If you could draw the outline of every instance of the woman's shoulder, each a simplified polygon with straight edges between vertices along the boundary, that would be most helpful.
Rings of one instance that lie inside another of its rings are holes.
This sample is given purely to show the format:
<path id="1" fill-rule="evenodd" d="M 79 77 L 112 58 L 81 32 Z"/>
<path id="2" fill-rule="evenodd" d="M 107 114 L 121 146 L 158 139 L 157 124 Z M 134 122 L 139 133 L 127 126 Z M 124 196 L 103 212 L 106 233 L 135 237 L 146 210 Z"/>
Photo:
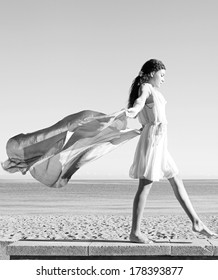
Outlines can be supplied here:
<path id="1" fill-rule="evenodd" d="M 150 89 L 152 89 L 152 85 L 149 83 L 143 83 L 141 86 L 143 88 L 152 90 Z"/>
<path id="2" fill-rule="evenodd" d="M 144 90 L 151 92 L 152 92 L 152 88 L 153 88 L 151 84 L 148 83 L 144 83 L 141 85 L 141 89 Z"/>
<path id="3" fill-rule="evenodd" d="M 143 93 L 147 95 L 150 95 L 152 92 L 152 88 L 151 84 L 147 83 L 143 83 L 140 88 L 140 94 L 144 94 Z"/>

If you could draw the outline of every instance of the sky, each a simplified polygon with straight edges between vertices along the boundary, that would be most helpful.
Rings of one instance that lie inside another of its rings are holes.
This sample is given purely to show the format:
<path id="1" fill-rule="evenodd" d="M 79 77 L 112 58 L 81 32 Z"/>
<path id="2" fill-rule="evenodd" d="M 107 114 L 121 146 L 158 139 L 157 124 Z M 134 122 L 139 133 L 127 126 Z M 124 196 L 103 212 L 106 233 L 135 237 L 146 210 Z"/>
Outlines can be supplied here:
<path id="1" fill-rule="evenodd" d="M 50 126 L 66 116 L 85 109 L 95 110 L 109 114 L 118 111 L 127 106 L 130 85 L 144 63 L 151 58 L 161 59 L 167 67 L 165 82 L 161 90 L 167 101 L 168 137 L 168 148 L 178 167 L 182 178 L 205 179 L 218 177 L 217 159 L 218 155 L 218 131 L 217 126 L 218 108 L 218 32 L 217 1 L 177 0 L 152 1 L 138 0 L 21 0 L 8 0 L 0 2 L 0 91 L 1 95 L 0 110 L 1 127 L 0 150 L 0 162 L 7 159 L 5 147 L 8 139 L 16 134 L 32 132 Z M 139 138 L 137 137 L 116 150 L 83 167 L 74 175 L 74 179 L 127 179 L 137 143 Z M 0 178 L 30 178 L 29 175 L 9 174 L 0 169 Z M 140 127 L 137 120 L 131 120 L 128 127 Z"/>

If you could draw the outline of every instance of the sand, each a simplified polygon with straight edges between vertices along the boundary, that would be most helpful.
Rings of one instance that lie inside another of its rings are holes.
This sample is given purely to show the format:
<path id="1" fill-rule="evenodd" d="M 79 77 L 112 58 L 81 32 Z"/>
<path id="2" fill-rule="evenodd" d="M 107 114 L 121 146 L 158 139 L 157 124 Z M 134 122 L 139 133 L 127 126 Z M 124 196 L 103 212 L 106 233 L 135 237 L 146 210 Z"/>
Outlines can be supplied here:
<path id="1" fill-rule="evenodd" d="M 0 240 L 5 240 L 15 241 L 23 239 L 26 240 L 32 239 L 37 240 L 117 240 L 128 240 L 131 226 L 131 215 L 95 215 L 90 215 L 6 215 L 0 216 Z M 155 240 L 162 239 L 186 239 L 207 238 L 195 233 L 191 229 L 191 223 L 185 215 L 175 215 L 144 216 L 142 223 L 142 232 L 147 235 L 149 239 Z M 218 229 L 218 216 L 214 215 L 201 215 L 200 217 L 205 224 L 212 230 L 217 233 Z"/>
<path id="2" fill-rule="evenodd" d="M 22 239 L 55 240 L 128 240 L 131 227 L 132 202 L 137 188 L 137 182 L 117 180 L 119 181 L 74 182 L 63 189 L 52 189 L 44 187 L 37 183 L 23 183 L 17 182 L 13 183 L 0 181 L 0 240 L 10 240 L 14 241 Z M 182 209 L 175 197 L 171 188 L 167 182 L 164 181 L 154 184 L 144 211 L 144 217 L 142 223 L 142 231 L 151 239 L 189 239 L 202 238 L 201 236 L 192 232 L 192 226 L 190 221 Z M 195 181 L 185 181 L 186 186 L 194 207 L 202 220 L 212 231 L 218 232 L 218 180 L 203 180 Z"/>

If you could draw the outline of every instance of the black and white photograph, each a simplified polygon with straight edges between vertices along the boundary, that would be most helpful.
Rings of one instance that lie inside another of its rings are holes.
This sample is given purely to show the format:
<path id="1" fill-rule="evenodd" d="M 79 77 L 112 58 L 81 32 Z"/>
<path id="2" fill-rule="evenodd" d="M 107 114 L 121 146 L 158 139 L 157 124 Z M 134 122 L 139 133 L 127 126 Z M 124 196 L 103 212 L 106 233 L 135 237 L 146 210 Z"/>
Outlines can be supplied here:
<path id="1" fill-rule="evenodd" d="M 1 100 L 0 177 L 0 267 L 24 266 L 27 260 L 30 266 L 26 276 L 19 274 L 17 279 L 64 278 L 84 276 L 84 280 L 97 275 L 97 279 L 104 279 L 108 276 L 143 279 L 151 276 L 185 279 L 190 275 L 185 270 L 184 261 L 202 270 L 199 275 L 210 276 L 213 268 L 204 271 L 200 261 L 215 269 L 218 258 L 218 134 L 217 126 L 218 114 L 218 54 L 218 22 L 216 1 L 127 0 L 9 0 L 0 2 L 0 81 Z M 12 279 L 10 272 L 4 279 Z"/>

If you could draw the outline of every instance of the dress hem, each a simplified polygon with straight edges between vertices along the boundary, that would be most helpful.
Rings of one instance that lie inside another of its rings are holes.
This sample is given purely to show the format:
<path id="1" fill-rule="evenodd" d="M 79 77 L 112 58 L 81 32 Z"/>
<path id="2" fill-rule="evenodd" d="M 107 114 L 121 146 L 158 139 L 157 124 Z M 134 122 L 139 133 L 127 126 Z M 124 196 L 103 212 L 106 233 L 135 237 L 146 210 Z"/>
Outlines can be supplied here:
<path id="1" fill-rule="evenodd" d="M 176 172 L 173 173 L 169 176 L 164 176 L 160 178 L 156 179 L 147 178 L 144 176 L 139 176 L 141 177 L 135 176 L 130 176 L 130 175 L 128 176 L 132 179 L 144 179 L 154 182 L 159 182 L 161 180 L 166 179 L 170 179 L 178 175 L 180 173 L 176 171 Z"/>

